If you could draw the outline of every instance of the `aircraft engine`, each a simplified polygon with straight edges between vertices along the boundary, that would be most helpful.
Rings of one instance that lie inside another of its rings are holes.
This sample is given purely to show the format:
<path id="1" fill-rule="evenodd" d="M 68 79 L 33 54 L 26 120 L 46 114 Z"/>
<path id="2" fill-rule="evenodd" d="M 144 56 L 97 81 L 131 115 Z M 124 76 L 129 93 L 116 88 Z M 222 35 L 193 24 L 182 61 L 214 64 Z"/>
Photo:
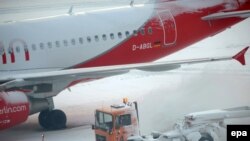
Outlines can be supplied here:
<path id="1" fill-rule="evenodd" d="M 30 106 L 29 101 L 25 93 L 18 91 L 12 91 L 8 92 L 0 92 L 0 130 L 1 130 L 12 127 L 23 122 L 27 120 L 29 113 L 30 109 L 29 104 Z"/>

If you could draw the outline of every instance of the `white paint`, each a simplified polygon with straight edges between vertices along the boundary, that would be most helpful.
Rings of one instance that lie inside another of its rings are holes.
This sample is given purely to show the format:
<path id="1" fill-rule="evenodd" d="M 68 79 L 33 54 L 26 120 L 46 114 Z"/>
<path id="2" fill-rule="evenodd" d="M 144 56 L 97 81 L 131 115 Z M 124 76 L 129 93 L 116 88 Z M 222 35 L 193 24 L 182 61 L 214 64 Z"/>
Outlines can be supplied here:
<path id="1" fill-rule="evenodd" d="M 95 136 L 89 125 L 93 123 L 93 112 L 95 108 L 99 108 L 103 106 L 113 104 L 115 100 L 120 102 L 123 97 L 127 97 L 131 100 L 139 100 L 141 130 L 144 135 L 150 134 L 151 130 L 165 131 L 186 114 L 192 112 L 217 108 L 227 108 L 235 106 L 245 105 L 249 104 L 250 99 L 249 94 L 249 65 L 243 67 L 232 61 L 227 62 L 211 63 L 198 65 L 186 66 L 176 71 L 156 73 L 151 73 L 136 71 L 124 75 L 113 77 L 78 85 L 72 88 L 72 92 L 64 91 L 55 98 L 56 107 L 63 109 L 68 116 L 69 128 L 65 130 L 53 131 L 43 131 L 37 123 L 37 115 L 31 116 L 27 122 L 17 127 L 1 132 L 0 136 L 1 140 L 16 141 L 28 141 L 41 140 L 44 133 L 45 139 L 47 141 L 63 140 L 66 141 L 91 141 L 95 140 Z M 161 60 L 181 59 L 195 57 L 209 57 L 226 53 L 233 54 L 246 45 L 250 45 L 249 36 L 249 27 L 250 19 L 247 20 L 220 34 L 205 40 L 168 57 Z M 249 123 L 249 119 L 243 120 L 232 120 L 233 123 Z M 226 133 L 222 132 L 220 137 L 220 141 L 226 141 L 225 137 Z M 249 61 L 249 51 L 247 54 L 247 65 Z M 162 123 L 160 124 L 155 124 L 155 121 Z M 225 97 L 222 102 L 221 97 Z"/>
<path id="2" fill-rule="evenodd" d="M 9 106 L 5 106 L 0 109 L 0 115 L 5 115 L 18 112 L 26 111 L 27 109 L 25 105 L 17 106 L 7 105 Z"/>
<path id="3" fill-rule="evenodd" d="M 10 91 L 12 92 L 1 92 L 0 95 L 4 100 L 7 104 L 19 104 L 26 103 L 28 102 L 28 98 L 27 97 L 24 93 L 15 91 Z"/>
<path id="4" fill-rule="evenodd" d="M 0 25 L 0 41 L 4 43 L 5 50 L 8 50 L 9 42 L 14 39 L 23 39 L 28 45 L 30 56 L 30 61 L 25 61 L 24 56 L 24 52 L 21 48 L 20 53 L 17 53 L 14 46 L 15 57 L 15 63 L 11 63 L 10 54 L 7 52 L 7 64 L 0 66 L 0 71 L 26 70 L 45 69 L 53 69 L 55 70 L 70 67 L 101 55 L 126 39 L 125 32 L 128 31 L 132 34 L 134 30 L 138 29 L 149 19 L 153 12 L 153 5 L 138 5 L 134 7 L 127 7 L 129 6 L 115 8 L 111 8 L 103 10 L 98 10 L 86 12 L 83 14 L 68 16 L 47 17 L 39 19 L 28 20 L 21 22 L 9 23 Z M 47 44 L 49 42 L 53 43 L 53 48 L 48 48 Z M 81 44 L 77 40 L 82 37 L 85 43 Z M 36 44 L 36 51 L 32 50 L 31 44 Z M 103 33 L 107 36 L 107 40 L 105 42 L 102 38 Z M 63 40 L 67 40 L 68 45 L 66 48 L 63 44 Z M 56 47 L 55 42 L 60 40 L 60 47 Z M 123 34 L 122 38 L 118 38 L 117 34 L 120 32 Z M 44 43 L 44 49 L 40 49 L 39 44 Z M 75 39 L 76 45 L 71 44 L 71 39 Z M 115 38 L 113 40 L 109 37 L 112 32 Z M 87 42 L 87 37 L 91 37 L 91 43 Z M 99 41 L 95 41 L 95 37 L 97 34 L 99 38 Z M 66 58 L 70 55 L 70 59 Z"/>

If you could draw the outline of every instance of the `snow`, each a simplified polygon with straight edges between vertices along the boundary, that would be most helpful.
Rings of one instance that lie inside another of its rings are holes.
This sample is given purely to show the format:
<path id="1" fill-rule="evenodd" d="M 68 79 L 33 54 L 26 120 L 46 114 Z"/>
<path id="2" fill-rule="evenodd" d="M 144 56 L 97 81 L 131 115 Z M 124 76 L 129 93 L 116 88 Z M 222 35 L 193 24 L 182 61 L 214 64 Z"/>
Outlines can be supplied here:
<path id="1" fill-rule="evenodd" d="M 26 95 L 24 93 L 15 91 L 16 92 L 1 92 L 1 95 L 8 105 L 9 104 L 19 104 L 28 103 L 28 99 Z"/>
<path id="2" fill-rule="evenodd" d="M 77 85 L 69 90 L 65 90 L 55 97 L 55 104 L 56 108 L 64 110 L 68 117 L 68 128 L 64 130 L 54 131 L 45 131 L 38 125 L 37 120 L 38 114 L 31 116 L 26 122 L 13 128 L 0 132 L 1 141 L 41 141 L 44 133 L 44 141 L 53 141 L 57 140 L 70 141 L 94 141 L 94 133 L 90 126 L 94 122 L 94 109 L 120 103 L 125 96 L 131 101 L 137 100 L 139 104 L 140 124 L 142 134 L 147 135 L 152 131 L 165 131 L 172 128 L 175 123 L 183 119 L 186 114 L 205 110 L 220 109 L 249 105 L 250 101 L 250 85 L 250 55 L 248 50 L 246 55 L 247 65 L 242 67 L 237 61 L 224 61 L 215 63 L 211 63 L 192 65 L 186 65 L 176 70 L 165 72 L 152 72 L 135 71 L 122 75 L 102 79 Z M 195 58 L 217 56 L 221 55 L 225 56 L 234 54 L 246 46 L 250 45 L 249 35 L 250 31 L 249 25 L 250 18 L 218 35 L 209 38 L 191 46 L 177 53 L 162 59 L 158 61 L 166 60 Z M 236 119 L 227 121 L 228 123 L 241 124 L 250 124 L 250 118 L 245 118 L 240 120 Z"/>

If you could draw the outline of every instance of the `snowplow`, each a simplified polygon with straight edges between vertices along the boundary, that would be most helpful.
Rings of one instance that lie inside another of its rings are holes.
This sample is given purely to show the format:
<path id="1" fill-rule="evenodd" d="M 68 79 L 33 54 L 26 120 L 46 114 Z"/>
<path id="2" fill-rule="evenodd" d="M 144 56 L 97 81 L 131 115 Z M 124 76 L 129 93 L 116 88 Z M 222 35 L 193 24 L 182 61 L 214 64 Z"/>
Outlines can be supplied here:
<path id="1" fill-rule="evenodd" d="M 243 107 L 238 107 L 226 109 L 222 109 L 206 111 L 198 112 L 187 114 L 181 122 L 175 124 L 172 130 L 165 132 L 162 133 L 158 132 L 153 132 L 151 136 L 143 136 L 145 137 L 139 136 L 130 137 L 129 136 L 128 141 L 219 141 L 226 140 L 226 134 L 223 135 L 223 131 L 227 131 L 227 124 L 225 120 L 246 118 L 250 118 L 250 107 L 247 106 Z"/>
<path id="2" fill-rule="evenodd" d="M 140 133 L 139 123 L 138 108 L 137 102 L 130 103 L 127 99 L 123 99 L 123 103 L 119 105 L 112 105 L 108 108 L 97 109 L 95 112 L 95 125 L 92 125 L 92 129 L 95 131 L 95 135 L 96 141 L 220 141 L 223 139 L 220 137 L 227 135 L 222 135 L 222 132 L 226 130 L 227 126 L 225 120 L 229 119 L 242 118 L 250 118 L 250 107 L 247 106 L 243 107 L 238 107 L 226 109 L 222 109 L 206 111 L 192 113 L 185 115 L 183 120 L 179 123 L 175 124 L 172 130 L 161 133 L 159 132 L 154 132 L 150 135 L 146 136 L 141 136 Z"/>

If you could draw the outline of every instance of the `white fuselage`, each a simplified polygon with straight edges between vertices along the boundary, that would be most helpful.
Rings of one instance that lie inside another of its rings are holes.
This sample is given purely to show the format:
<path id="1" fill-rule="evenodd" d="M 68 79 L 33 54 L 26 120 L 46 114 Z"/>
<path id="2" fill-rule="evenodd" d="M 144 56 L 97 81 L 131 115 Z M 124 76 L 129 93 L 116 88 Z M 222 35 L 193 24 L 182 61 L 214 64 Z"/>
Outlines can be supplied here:
<path id="1" fill-rule="evenodd" d="M 11 71 L 19 72 L 23 71 L 28 72 L 63 69 L 71 67 L 80 63 L 82 63 L 94 58 L 108 51 L 127 39 L 127 38 L 132 35 L 134 30 L 138 30 L 151 16 L 153 12 L 153 5 L 148 4 L 146 5 L 139 5 L 132 7 L 128 6 L 105 9 L 80 13 L 73 15 L 62 15 L 54 17 L 49 17 L 37 19 L 33 19 L 19 22 L 9 23 L 0 25 L 0 36 L 1 50 L 0 54 L 3 54 L 3 47 L 5 51 L 7 60 L 4 65 L 1 59 L 0 64 L 0 70 L 2 74 Z M 26 58 L 24 48 L 28 49 L 29 59 Z M 12 55 L 14 54 L 14 62 L 11 58 L 11 50 L 13 50 Z M 125 33 L 130 33 L 127 37 Z"/>

